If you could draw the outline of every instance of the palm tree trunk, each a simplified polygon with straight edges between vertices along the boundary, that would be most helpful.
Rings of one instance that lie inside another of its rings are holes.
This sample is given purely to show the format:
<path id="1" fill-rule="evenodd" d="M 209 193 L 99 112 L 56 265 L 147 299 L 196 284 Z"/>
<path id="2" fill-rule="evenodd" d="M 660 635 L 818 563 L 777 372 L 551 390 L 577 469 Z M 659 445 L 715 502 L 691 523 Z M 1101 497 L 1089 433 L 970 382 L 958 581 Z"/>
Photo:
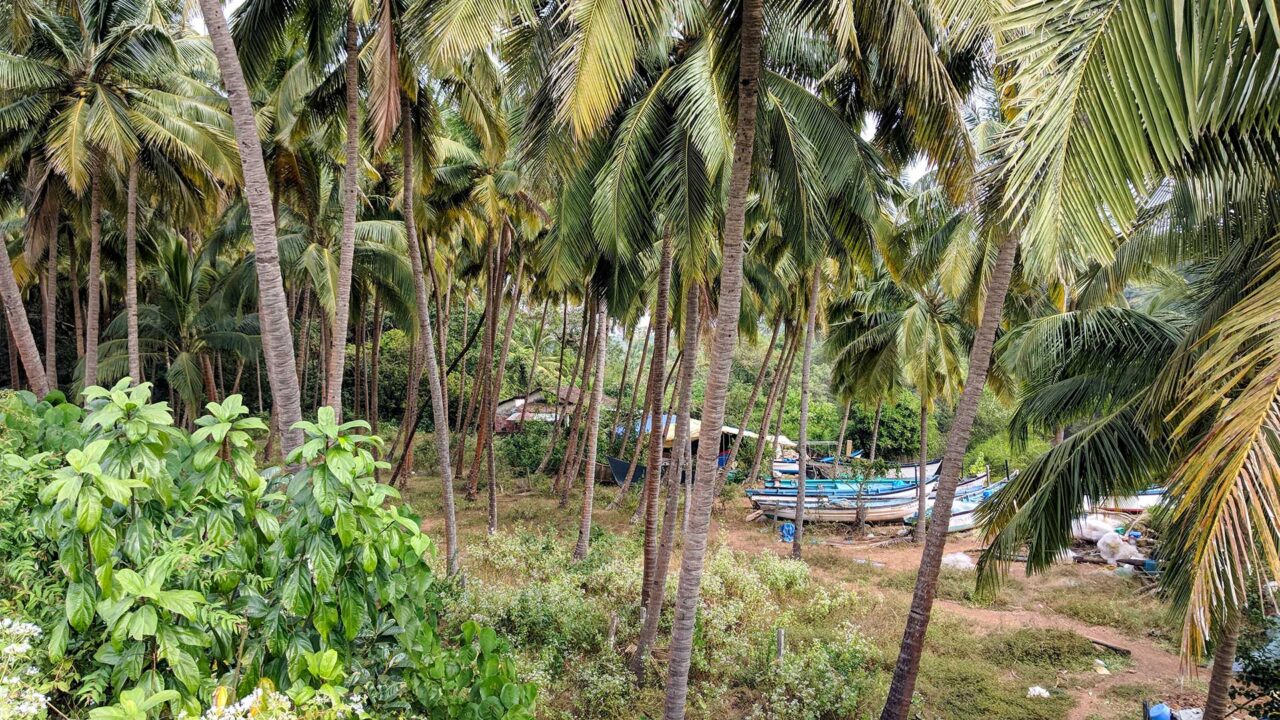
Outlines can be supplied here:
<path id="1" fill-rule="evenodd" d="M 560 414 L 562 387 L 565 353 L 567 343 L 569 302 L 566 294 L 562 315 L 562 331 L 560 336 L 555 397 L 552 403 L 555 410 L 555 421 L 543 456 L 534 474 L 540 475 L 544 472 L 558 441 L 563 421 Z"/>
<path id="2" fill-rule="evenodd" d="M 680 485 L 680 472 L 691 470 L 684 462 L 684 450 L 689 440 L 692 390 L 692 382 L 697 360 L 697 342 L 700 329 L 700 304 L 697 285 L 690 283 L 686 297 L 686 323 L 682 357 L 676 387 L 677 402 L 675 435 L 672 449 L 677 461 L 666 475 L 664 484 L 666 491 L 662 526 L 656 564 L 647 597 L 646 611 L 636 650 L 630 661 L 630 668 L 637 677 L 637 682 L 643 682 L 644 659 L 657 634 L 674 540 Z"/>
<path id="3" fill-rule="evenodd" d="M 620 445 L 618 449 L 619 456 L 625 454 L 627 443 L 630 439 L 632 428 L 638 425 L 636 413 L 637 401 L 640 397 L 640 385 L 651 340 L 655 329 L 651 324 L 645 334 L 645 341 L 633 384 L 632 398 L 625 419 L 624 428 Z M 624 499 L 630 487 L 643 448 L 642 439 L 642 432 L 638 429 L 636 433 L 636 442 L 626 474 L 618 493 L 610 504 L 611 509 L 619 505 Z M 641 415 L 647 412 L 647 408 L 641 408 Z M 643 419 L 641 419 L 638 427 L 642 428 Z M 650 369 L 654 361 L 650 360 Z M 643 396 L 647 399 L 647 394 Z"/>
<path id="4" fill-rule="evenodd" d="M 1228 706 L 1230 688 L 1233 678 L 1233 671 L 1241 623 L 1241 613 L 1239 609 L 1230 609 L 1222 624 L 1214 651 L 1208 693 L 1203 716 L 1203 720 L 1226 720 L 1231 710 Z"/>
<path id="5" fill-rule="evenodd" d="M 357 211 L 358 172 L 359 166 L 358 69 L 357 27 L 354 15 L 348 12 L 345 43 L 346 59 L 345 72 L 346 92 L 346 156 L 342 192 L 342 231 L 338 272 L 335 290 L 335 307 L 333 329 L 328 353 L 327 386 L 325 404 L 333 408 L 340 420 L 342 415 L 342 393 L 345 364 L 346 340 L 348 332 Z"/>
<path id="6" fill-rule="evenodd" d="M 87 291 L 85 356 L 83 380 L 83 388 L 97 385 L 99 322 L 101 307 L 101 249 L 102 211 L 101 170 L 95 165 L 91 177 L 90 224 L 90 241 L 88 274 L 86 279 Z"/>
<path id="7" fill-rule="evenodd" d="M 927 512 L 927 504 L 928 490 L 927 486 L 928 434 L 929 403 L 927 398 L 921 396 L 920 422 L 919 426 L 920 438 L 919 462 L 916 472 L 917 494 L 917 519 L 914 534 L 914 542 L 920 543 L 925 541 L 928 523 Z"/>
<path id="8" fill-rule="evenodd" d="M 773 354 L 777 337 L 782 323 L 780 318 L 774 325 L 768 345 L 754 384 L 751 390 L 740 427 L 740 431 L 735 437 L 725 464 L 718 474 L 715 494 L 718 498 L 744 438 L 745 433 L 764 382 L 764 377 Z"/>
<path id="9" fill-rule="evenodd" d="M 380 415 L 380 347 L 382 332 L 382 321 L 381 294 L 376 292 L 374 301 L 372 330 L 369 393 L 369 418 L 372 434 L 377 435 L 379 431 Z M 447 424 L 444 431 L 447 435 Z"/>
<path id="10" fill-rule="evenodd" d="M 544 302 L 541 316 L 535 338 L 534 352 L 532 357 L 528 380 L 526 384 L 526 394 L 521 406 L 520 418 L 519 423 L 522 431 L 526 417 L 529 398 L 536 389 L 536 373 L 541 353 L 544 336 L 545 326 L 550 304 L 549 296 Z"/>
<path id="11" fill-rule="evenodd" d="M 102 309 L 102 171 L 95 163 L 90 181 L 90 201 L 88 201 L 88 277 L 86 281 L 88 285 L 88 303 L 84 309 L 84 380 L 83 387 L 92 387 L 97 385 L 97 339 L 99 320 Z"/>
<path id="12" fill-rule="evenodd" d="M 700 587 L 709 529 L 719 444 L 733 353 L 736 349 L 743 277 L 743 247 L 746 197 L 749 189 L 755 140 L 758 82 L 761 60 L 763 0 L 743 0 L 741 19 L 737 112 L 733 159 L 728 189 L 723 239 L 719 302 L 702 409 L 700 436 L 708 441 L 700 442 L 695 480 L 694 507 L 683 551 L 664 707 L 664 720 L 682 720 L 684 716 L 695 619 L 700 598 Z"/>
<path id="13" fill-rule="evenodd" d="M 808 446 L 808 422 L 813 349 L 816 333 L 816 322 L 820 293 L 821 267 L 815 267 L 810 283 L 802 365 L 800 407 L 798 447 L 798 477 L 795 514 L 795 532 L 792 548 L 792 558 L 801 559 L 803 550 L 804 506 L 806 492 L 809 451 Z"/>
<path id="14" fill-rule="evenodd" d="M 646 395 L 646 408 L 642 413 L 641 428 L 647 420 L 650 425 L 648 448 L 648 465 L 641 505 L 645 528 L 644 533 L 643 569 L 641 607 L 649 607 L 649 592 L 656 570 L 659 539 L 658 510 L 657 504 L 662 474 L 662 449 L 665 436 L 664 422 L 661 418 L 664 395 L 664 374 L 668 348 L 668 309 L 673 259 L 673 238 L 664 236 L 662 240 L 660 268 L 656 301 L 653 317 L 655 341 Z"/>
<path id="15" fill-rule="evenodd" d="M 599 425 L 603 395 L 607 342 L 607 303 L 600 298 L 595 322 L 597 339 L 594 354 L 594 378 L 587 422 L 587 432 L 585 456 L 586 467 L 585 472 L 583 498 L 578 540 L 573 555 L 575 561 L 585 560 L 589 550 L 592 520 L 599 431 Z"/>
<path id="16" fill-rule="evenodd" d="M 636 402 L 640 397 L 640 385 L 641 371 L 645 368 L 644 361 L 649 352 L 649 341 L 653 339 L 653 325 L 651 324 L 644 337 L 644 347 L 640 347 L 640 364 L 636 366 L 636 381 L 631 393 L 631 406 L 627 408 L 626 424 L 622 431 L 622 442 L 618 449 L 618 457 L 626 454 L 627 442 L 631 435 L 631 428 L 636 427 L 636 443 L 631 452 L 631 462 L 627 466 L 627 477 L 622 479 L 622 485 L 618 490 L 618 494 L 608 506 L 612 508 L 619 505 L 626 497 L 631 488 L 631 479 L 636 473 L 636 466 L 640 464 L 640 452 L 643 452 L 644 444 L 643 440 L 644 416 L 649 413 L 648 407 L 641 407 L 639 421 L 636 417 Z M 648 401 L 649 387 L 646 383 L 644 398 Z M 649 369 L 653 370 L 654 361 L 649 359 Z"/>
<path id="17" fill-rule="evenodd" d="M 573 484 L 577 469 L 578 446 L 582 435 L 583 424 L 589 407 L 587 400 L 590 384 L 592 368 L 591 363 L 596 344 L 597 329 L 593 320 L 594 312 L 590 312 L 584 328 L 586 335 L 582 356 L 582 373 L 579 397 L 568 432 L 565 457 L 559 472 L 556 484 L 560 491 L 559 508 L 567 507 L 569 493 Z M 584 302 L 584 306 L 594 311 L 595 298 Z"/>
<path id="18" fill-rule="evenodd" d="M 500 350 L 484 426 L 487 431 L 485 440 L 487 459 L 487 475 L 489 507 L 489 535 L 495 534 L 497 530 L 497 480 L 493 457 L 493 436 L 495 432 L 496 414 L 503 384 L 515 320 L 522 296 L 523 262 L 519 262 L 512 286 L 511 304 L 505 323 L 503 339 Z"/>
<path id="19" fill-rule="evenodd" d="M 844 405 L 837 443 L 835 455 L 837 469 L 839 467 L 840 459 L 844 454 L 844 449 L 846 434 L 851 407 L 852 402 L 847 399 Z"/>
<path id="20" fill-rule="evenodd" d="M 460 376 L 459 412 L 457 416 L 456 431 L 461 433 L 464 427 L 465 413 L 470 410 L 467 400 L 466 371 L 465 358 L 468 348 L 464 347 L 459 357 L 463 371 Z M 469 331 L 469 301 L 470 289 L 469 285 L 464 288 L 462 295 L 463 315 L 462 332 L 466 335 Z M 460 443 L 465 445 L 465 438 Z M 447 384 L 447 376 L 444 379 Z"/>
<path id="21" fill-rule="evenodd" d="M 9 387 L 13 389 L 21 389 L 22 385 L 20 375 L 18 355 L 12 329 L 6 321 L 5 327 L 6 345 L 6 352 L 8 361 L 9 383 Z"/>
<path id="22" fill-rule="evenodd" d="M 220 400 L 216 381 L 214 376 L 213 365 L 207 353 L 201 353 L 200 358 L 203 380 L 205 387 L 206 399 L 211 402 L 217 402 Z"/>
<path id="23" fill-rule="evenodd" d="M 612 421 L 609 428 L 616 428 L 619 420 L 622 407 L 622 401 L 627 385 L 627 379 L 633 347 L 634 337 L 636 328 L 634 325 L 628 334 L 624 358 L 624 362 L 620 375 L 619 388 L 616 396 L 615 411 Z"/>
<path id="24" fill-rule="evenodd" d="M 754 482 L 760 470 L 764 454 L 764 449 L 768 443 L 769 427 L 776 403 L 790 366 L 793 361 L 797 346 L 796 340 L 792 338 L 784 342 L 782 353 L 779 357 L 761 420 L 759 434 L 753 459 L 748 475 L 748 482 Z M 768 474 L 772 475 L 771 468 Z"/>
<path id="25" fill-rule="evenodd" d="M 129 166 L 127 186 L 126 235 L 126 285 L 125 292 L 128 362 L 129 374 L 135 383 L 143 382 L 141 366 L 138 323 L 137 268 L 137 201 L 139 164 L 136 158 Z"/>
<path id="26" fill-rule="evenodd" d="M 361 368 L 364 361 L 364 340 L 362 309 L 357 309 L 353 323 L 349 318 L 349 322 L 352 326 L 351 332 L 353 343 L 353 369 L 352 376 L 353 396 L 352 409 L 355 417 L 365 418 L 364 401 L 365 397 L 364 378 Z"/>
<path id="27" fill-rule="evenodd" d="M 933 508 L 933 524 L 928 533 L 900 651 L 881 720 L 905 720 L 909 711 L 932 607 L 936 595 L 941 559 L 944 552 L 955 491 L 989 369 L 992 350 L 1012 272 L 1017 248 L 1016 238 L 1011 235 L 1002 240 L 984 303 L 983 314 L 970 351 L 966 382 L 947 441 Z"/>
<path id="28" fill-rule="evenodd" d="M 6 253 L 5 262 L 0 263 L 0 299 L 2 299 L 12 345 L 16 349 L 30 388 L 37 396 L 42 398 L 49 393 L 51 387 L 48 380 L 37 343 L 31 328 L 11 264 Z M 14 388 L 18 387 L 16 374 L 13 379 Z"/>
<path id="29" fill-rule="evenodd" d="M 450 451 L 449 425 L 435 343 L 435 338 L 431 320 L 414 213 L 414 148 L 412 116 L 406 100 L 402 115 L 402 130 L 404 174 L 404 196 L 402 208 L 407 236 L 409 240 L 409 255 L 419 313 L 419 342 L 422 348 L 424 371 L 427 376 L 433 416 L 433 435 L 442 483 L 442 502 L 445 523 L 447 570 L 450 575 L 455 575 L 459 568 L 459 553 Z M 406 452 L 412 447 L 413 428 L 408 428 Z M 380 323 L 380 312 L 376 312 L 376 321 Z M 375 409 L 377 394 L 375 369 Z"/>
<path id="30" fill-rule="evenodd" d="M 76 358 L 77 364 L 83 362 L 85 351 L 85 329 L 83 313 L 84 309 L 81 302 L 80 291 L 80 276 L 78 264 L 78 253 L 72 236 L 68 258 L 68 275 L 75 341 Z"/>
<path id="31" fill-rule="evenodd" d="M 299 341 L 295 363 L 296 371 L 301 387 L 306 388 L 307 359 L 309 355 L 311 302 L 312 295 L 304 288 L 301 293 L 299 317 Z"/>
<path id="32" fill-rule="evenodd" d="M 783 424 L 785 417 L 785 411 L 788 405 L 790 390 L 790 379 L 794 370 L 796 357 L 799 350 L 799 344 L 793 351 L 784 375 L 779 397 L 780 403 L 777 407 L 773 436 L 773 444 L 771 457 L 776 458 L 780 456 L 780 450 Z"/>
<path id="33" fill-rule="evenodd" d="M 58 387 L 56 342 L 57 334 L 57 292 L 58 236 L 55 231 L 49 239 L 46 278 L 43 288 L 44 311 L 45 373 L 48 391 Z"/>
<path id="34" fill-rule="evenodd" d="M 293 427 L 301 418 L 301 400 L 294 360 L 292 335 L 280 267 L 275 221 L 270 188 L 247 84 L 219 0 L 198 0 L 215 54 L 230 105 L 240 159 L 254 243 L 259 292 L 259 313 L 263 349 L 275 412 L 278 416 L 282 447 L 286 455 L 301 444 L 301 431 Z"/>
<path id="35" fill-rule="evenodd" d="M 490 405 L 493 392 L 492 381 L 494 374 L 493 364 L 498 320 L 502 295 L 501 288 L 503 274 L 500 269 L 502 252 L 501 244 L 503 239 L 501 235 L 491 236 L 490 249 L 488 255 L 488 277 L 486 285 L 486 304 L 485 327 L 477 379 L 479 395 L 476 424 L 477 438 L 473 460 L 467 471 L 467 500 L 474 500 L 477 495 L 480 465 L 483 460 L 485 429 L 492 423 L 492 417 L 484 416 Z"/>
<path id="36" fill-rule="evenodd" d="M 873 422 L 872 435 L 869 453 L 869 460 L 874 463 L 877 458 L 877 448 L 883 405 L 883 398 L 878 398 Z"/>
<path id="37" fill-rule="evenodd" d="M 631 429 L 634 423 L 636 406 L 641 395 L 640 390 L 641 379 L 644 375 L 648 352 L 653 333 L 653 327 L 649 325 L 646 329 L 640 358 L 635 370 L 635 378 L 632 384 L 632 392 L 626 415 L 624 416 L 625 422 L 624 428 L 616 451 L 619 456 L 625 454 L 627 444 L 630 438 Z M 618 402 L 621 409 L 621 395 Z M 615 428 L 618 423 L 615 419 Z"/>

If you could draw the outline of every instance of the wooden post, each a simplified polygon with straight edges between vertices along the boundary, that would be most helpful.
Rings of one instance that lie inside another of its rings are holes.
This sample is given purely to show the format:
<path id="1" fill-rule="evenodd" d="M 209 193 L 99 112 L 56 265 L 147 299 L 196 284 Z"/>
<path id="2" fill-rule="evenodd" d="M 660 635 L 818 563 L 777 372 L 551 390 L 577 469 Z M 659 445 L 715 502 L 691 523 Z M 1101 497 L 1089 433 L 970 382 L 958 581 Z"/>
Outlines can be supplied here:
<path id="1" fill-rule="evenodd" d="M 782 626 L 781 627 L 776 628 L 776 661 L 780 666 L 783 662 L 785 653 L 785 630 Z"/>

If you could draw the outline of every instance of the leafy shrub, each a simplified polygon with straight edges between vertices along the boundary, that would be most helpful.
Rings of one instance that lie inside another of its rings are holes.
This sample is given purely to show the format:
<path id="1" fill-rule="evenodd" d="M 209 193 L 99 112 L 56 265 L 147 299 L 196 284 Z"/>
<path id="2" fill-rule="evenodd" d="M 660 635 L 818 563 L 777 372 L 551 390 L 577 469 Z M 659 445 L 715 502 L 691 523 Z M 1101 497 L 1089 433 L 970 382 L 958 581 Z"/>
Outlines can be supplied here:
<path id="1" fill-rule="evenodd" d="M 49 657 L 76 670 L 63 713 L 76 713 L 79 702 L 108 706 L 93 711 L 94 720 L 135 720 L 162 703 L 174 714 L 196 715 L 221 691 L 245 697 L 265 679 L 300 702 L 343 679 L 375 707 L 452 718 L 530 718 L 536 689 L 516 683 L 512 662 L 493 630 L 468 622 L 454 638 L 440 638 L 436 627 L 444 589 L 427 564 L 434 548 L 407 507 L 387 507 L 397 492 L 373 481 L 372 439 L 359 435 L 363 421 L 339 425 L 326 407 L 315 422 L 299 423 L 306 441 L 288 457 L 297 472 L 257 471 L 253 434 L 266 429 L 261 420 L 247 416 L 239 395 L 212 404 L 192 435 L 174 427 L 166 403 L 151 403 L 149 385 L 129 388 L 124 381 L 112 389 L 89 388 L 83 447 L 70 449 L 61 463 L 46 451 L 26 459 L 10 454 L 1 481 L 6 486 L 35 476 L 41 504 L 33 525 L 57 547 L 56 562 L 44 568 L 66 600 L 49 636 Z"/>
<path id="2" fill-rule="evenodd" d="M 769 589 L 775 592 L 797 591 L 803 589 L 808 585 L 810 577 L 808 565 L 803 561 L 787 558 L 783 558 L 772 552 L 764 552 L 756 555 L 752 560 L 752 564 L 764 585 Z"/>
<path id="3" fill-rule="evenodd" d="M 56 546 L 48 539 L 32 531 L 32 510 L 39 506 L 38 492 L 48 472 L 58 465 L 65 450 L 81 444 L 80 409 L 70 404 L 53 405 L 49 400 L 38 402 L 30 392 L 0 392 L 0 452 L 5 455 L 0 461 L 0 613 L 31 619 L 47 630 L 61 613 L 63 602 L 62 586 L 46 571 L 56 557 Z M 52 452 L 40 452 L 47 446 Z M 60 399 L 51 392 L 50 399 Z"/>
<path id="4" fill-rule="evenodd" d="M 502 436 L 497 443 L 497 451 L 510 469 L 517 475 L 526 476 L 533 474 L 541 463 L 554 430 L 554 424 L 545 422 L 526 422 L 520 432 Z M 553 451 L 546 469 L 552 471 L 558 469 L 563 460 L 565 445 L 562 437 Z"/>
<path id="5" fill-rule="evenodd" d="M 983 654 L 994 662 L 1008 662 L 1042 666 L 1060 670 L 1078 670 L 1088 666 L 1097 653 L 1090 641 L 1072 631 L 1047 628 L 1024 628 L 1011 632 L 993 634 L 983 639 Z"/>
<path id="6" fill-rule="evenodd" d="M 1251 715 L 1261 718 L 1280 717 L 1280 617 L 1262 618 L 1256 630 L 1243 636 L 1237 659 L 1241 667 L 1231 691 L 1232 699 L 1237 703 L 1248 708 Z"/>
<path id="7" fill-rule="evenodd" d="M 570 675 L 571 687 L 575 688 L 576 700 L 574 717 L 583 720 L 621 720 L 635 717 L 633 703 L 635 687 L 635 677 L 624 664 L 621 656 L 614 654 L 606 654 L 597 659 L 574 668 Z"/>
<path id="8" fill-rule="evenodd" d="M 856 716 L 859 704 L 871 686 L 873 678 L 867 670 L 868 648 L 856 634 L 847 632 L 843 642 L 828 643 L 812 642 L 795 651 L 785 654 L 782 663 L 758 678 L 756 686 L 764 696 L 748 718 L 765 719 L 837 720 Z"/>

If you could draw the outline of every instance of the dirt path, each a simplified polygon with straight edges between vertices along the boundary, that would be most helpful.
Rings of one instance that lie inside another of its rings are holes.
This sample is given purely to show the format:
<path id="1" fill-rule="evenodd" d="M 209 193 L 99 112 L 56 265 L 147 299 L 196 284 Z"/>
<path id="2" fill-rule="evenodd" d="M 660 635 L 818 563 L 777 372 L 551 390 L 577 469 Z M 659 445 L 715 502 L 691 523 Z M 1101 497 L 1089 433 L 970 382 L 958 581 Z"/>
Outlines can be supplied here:
<path id="1" fill-rule="evenodd" d="M 973 627 L 983 634 L 1029 627 L 1072 631 L 1086 638 L 1130 650 L 1129 666 L 1111 674 L 1064 677 L 1066 690 L 1077 700 L 1066 720 L 1086 720 L 1091 717 L 1113 717 L 1116 711 L 1115 698 L 1106 698 L 1107 691 L 1121 686 L 1148 685 L 1174 706 L 1198 706 L 1203 697 L 1184 687 L 1179 656 L 1147 639 L 1137 638 L 1110 627 L 1090 624 L 1058 613 L 1037 603 L 1034 607 L 980 607 L 940 598 L 935 601 L 935 607 L 949 614 L 972 621 Z M 883 529 L 879 538 L 855 542 L 836 536 L 816 539 L 820 552 L 837 554 L 840 558 L 893 573 L 912 572 L 918 568 L 921 548 L 904 539 L 896 541 L 894 529 Z M 730 521 L 724 524 L 725 540 L 736 550 L 756 553 L 773 551 L 785 555 L 790 547 L 776 542 L 768 526 Z M 947 552 L 968 552 L 973 556 L 981 547 L 979 540 L 971 535 L 958 535 L 948 543 Z M 855 588 L 838 570 L 818 567 L 811 563 L 814 574 L 827 580 Z M 909 602 L 909 592 L 880 586 L 878 591 Z M 1064 567 L 1063 574 L 1089 572 Z"/>
<path id="2" fill-rule="evenodd" d="M 1095 714 L 1102 696 L 1107 690 L 1120 685 L 1132 684 L 1140 679 L 1146 681 L 1156 679 L 1167 681 L 1180 677 L 1181 670 L 1179 657 L 1149 641 L 1129 637 L 1111 628 L 1092 625 L 1049 612 L 1022 610 L 1002 610 L 973 607 L 940 598 L 934 605 L 955 615 L 972 620 L 985 632 L 1030 627 L 1072 631 L 1088 639 L 1099 641 L 1129 650 L 1131 664 L 1128 669 L 1104 676 L 1100 675 L 1097 682 L 1088 687 L 1071 688 L 1071 692 L 1077 701 L 1066 720 L 1083 720 Z"/>

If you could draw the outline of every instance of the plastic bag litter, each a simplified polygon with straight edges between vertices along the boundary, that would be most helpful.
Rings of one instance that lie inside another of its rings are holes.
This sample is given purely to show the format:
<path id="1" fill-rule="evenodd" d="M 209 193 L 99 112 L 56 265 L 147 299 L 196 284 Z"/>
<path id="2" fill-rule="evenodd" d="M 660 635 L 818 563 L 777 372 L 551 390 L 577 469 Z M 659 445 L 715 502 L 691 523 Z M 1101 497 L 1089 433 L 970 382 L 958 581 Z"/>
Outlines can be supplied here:
<path id="1" fill-rule="evenodd" d="M 1103 559 L 1113 564 L 1119 556 L 1125 544 L 1121 536 L 1113 531 L 1110 531 L 1097 540 L 1097 546 Z"/>
<path id="2" fill-rule="evenodd" d="M 1108 533 L 1112 533 L 1115 528 L 1115 523 L 1100 515 L 1095 514 L 1075 519 L 1072 529 L 1073 536 L 1078 539 L 1096 542 Z"/>
<path id="3" fill-rule="evenodd" d="M 1026 697 L 1029 698 L 1050 698 L 1051 696 L 1050 692 L 1046 689 L 1040 686 L 1031 686 L 1028 690 Z"/>
<path id="4" fill-rule="evenodd" d="M 1103 559 L 1114 565 L 1118 560 L 1127 559 L 1142 559 L 1146 558 L 1137 548 L 1125 541 L 1123 537 L 1113 531 L 1105 535 L 1097 541 L 1097 546 Z"/>
<path id="5" fill-rule="evenodd" d="M 1203 709 L 1185 709 L 1176 711 L 1173 713 L 1173 717 L 1177 720 L 1202 720 L 1203 716 Z"/>
<path id="6" fill-rule="evenodd" d="M 944 555 L 941 561 L 942 566 L 950 569 L 966 571 L 976 569 L 976 565 L 968 555 L 962 552 L 956 552 Z"/>

